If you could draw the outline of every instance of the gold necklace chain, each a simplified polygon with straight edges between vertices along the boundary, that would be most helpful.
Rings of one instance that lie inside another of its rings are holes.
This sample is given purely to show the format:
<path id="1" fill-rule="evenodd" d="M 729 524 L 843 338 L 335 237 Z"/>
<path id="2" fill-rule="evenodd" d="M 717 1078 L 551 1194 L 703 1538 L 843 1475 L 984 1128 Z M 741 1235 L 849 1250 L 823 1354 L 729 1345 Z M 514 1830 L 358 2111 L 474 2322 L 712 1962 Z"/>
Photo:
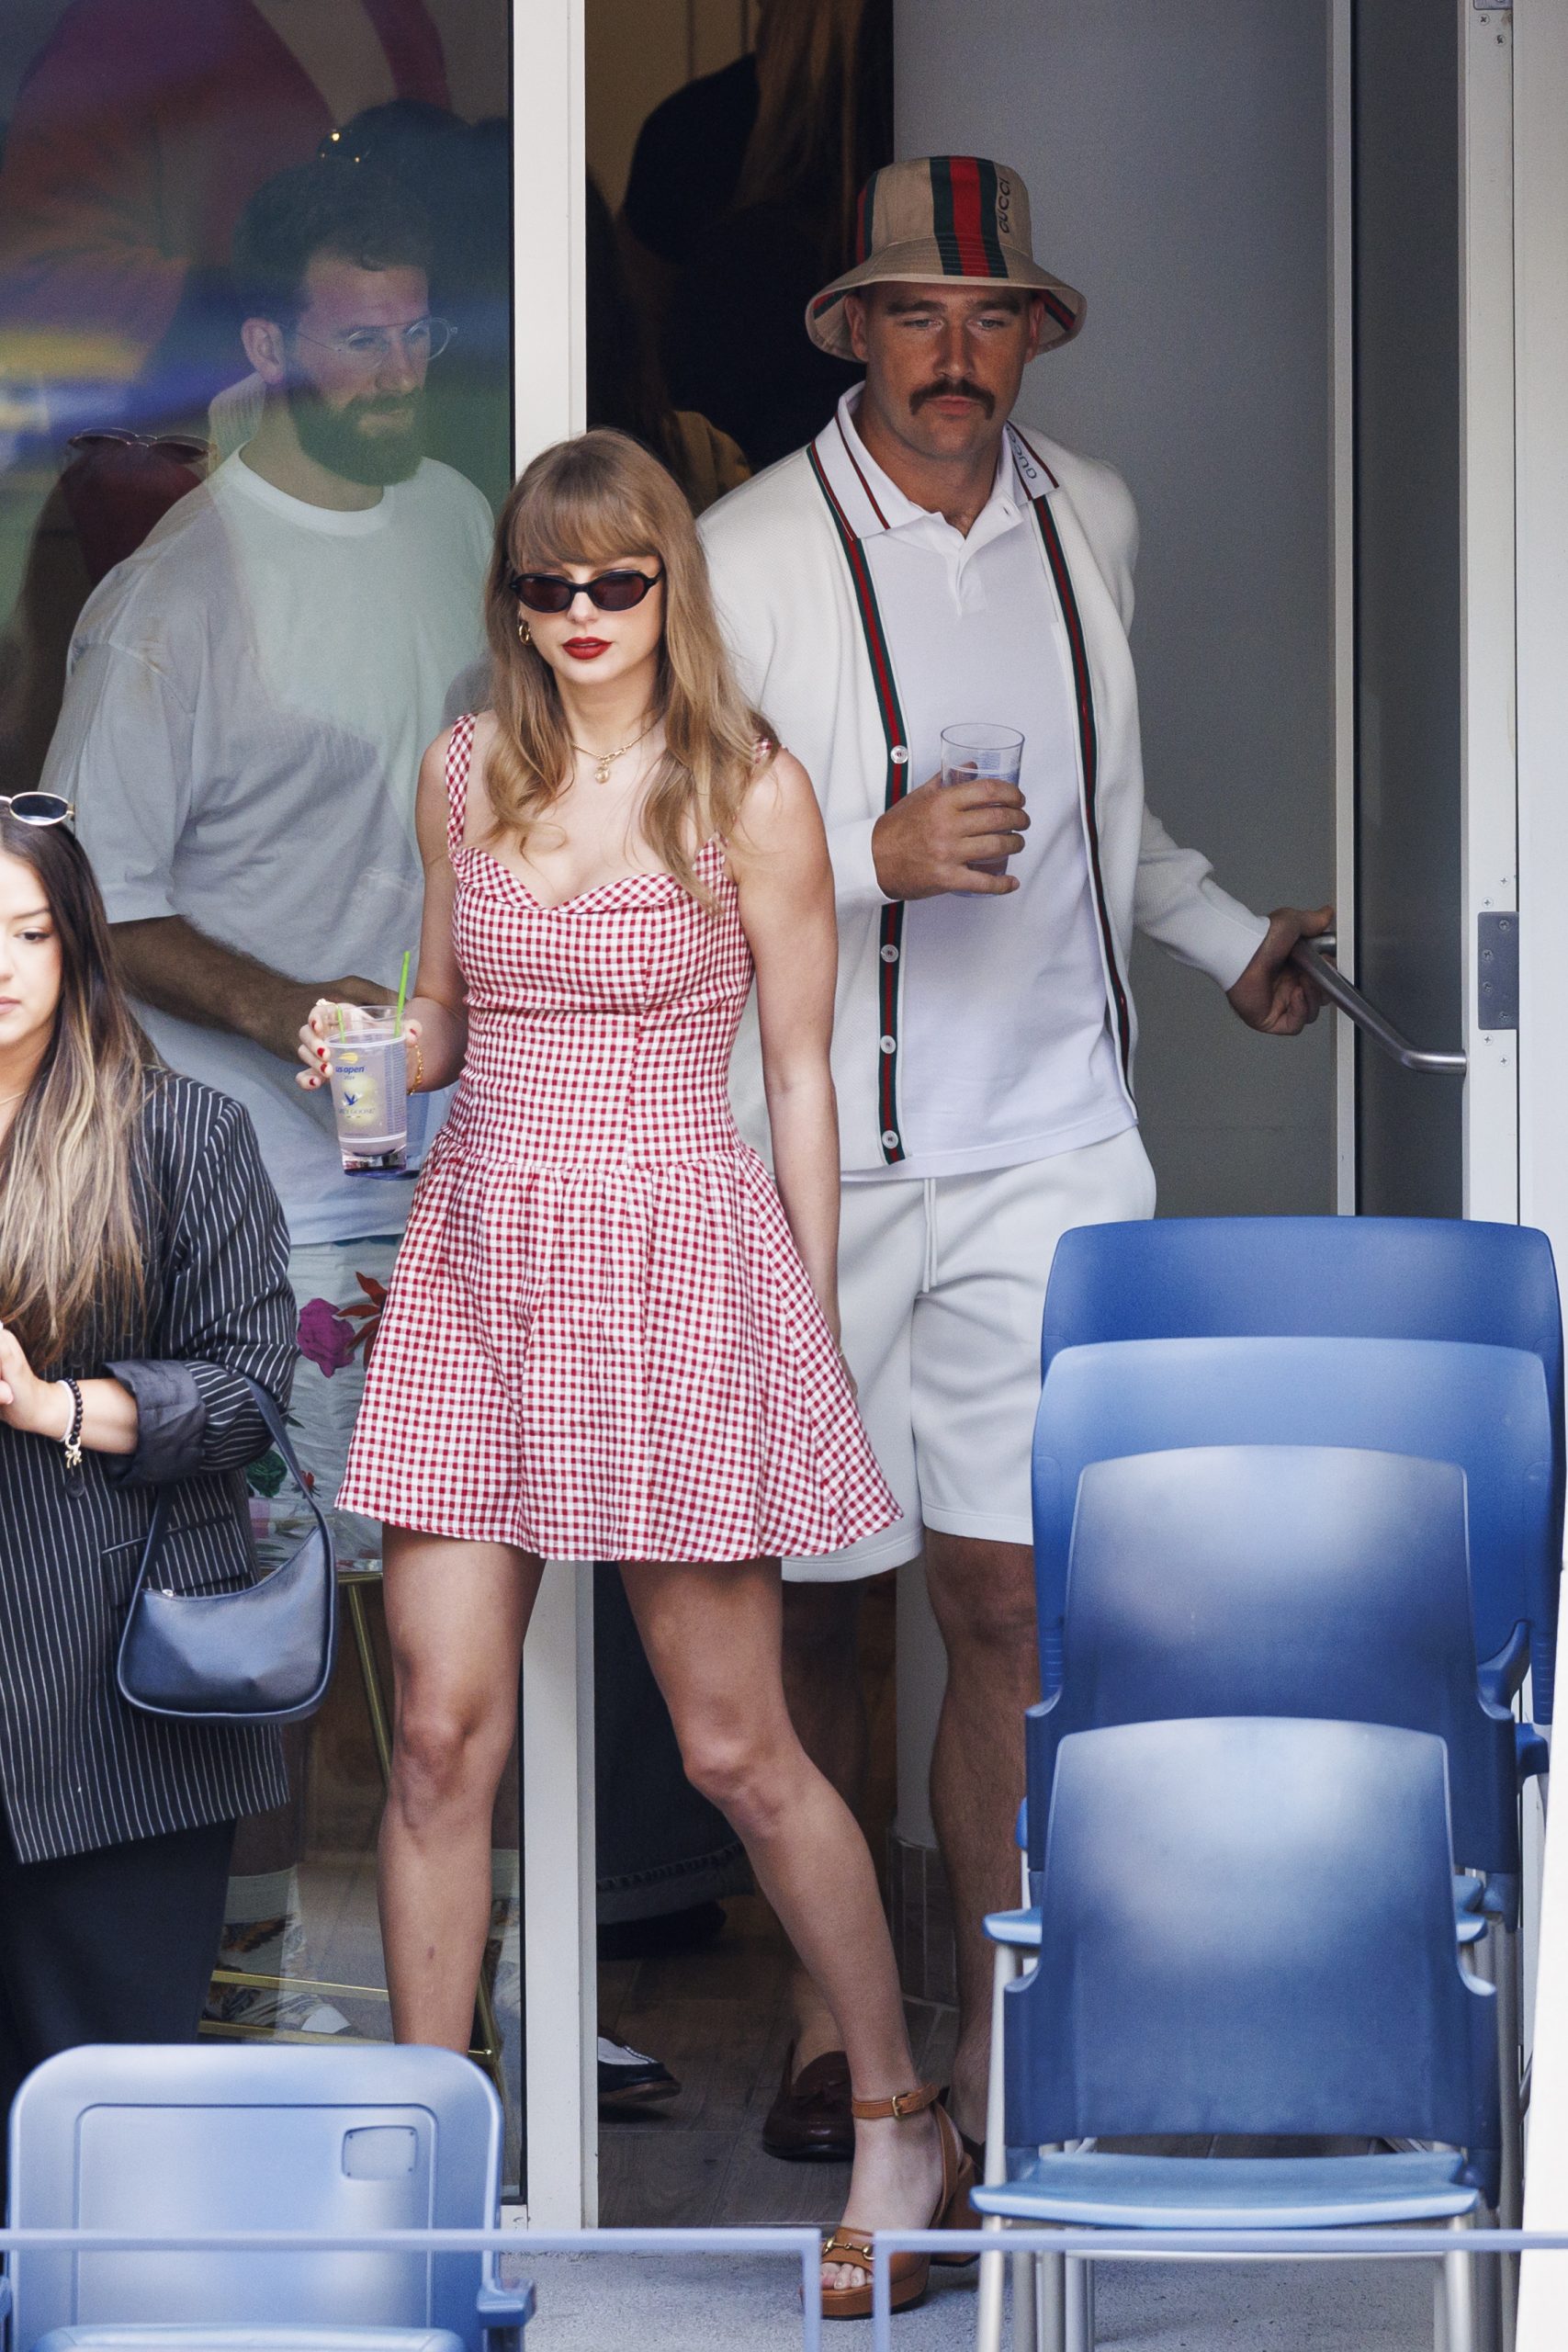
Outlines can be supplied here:
<path id="1" fill-rule="evenodd" d="M 601 754 L 569 740 L 571 750 L 595 763 L 595 782 L 602 786 L 609 784 L 612 764 L 647 738 L 660 723 L 660 714 L 656 714 L 640 733 L 613 751 Z"/>

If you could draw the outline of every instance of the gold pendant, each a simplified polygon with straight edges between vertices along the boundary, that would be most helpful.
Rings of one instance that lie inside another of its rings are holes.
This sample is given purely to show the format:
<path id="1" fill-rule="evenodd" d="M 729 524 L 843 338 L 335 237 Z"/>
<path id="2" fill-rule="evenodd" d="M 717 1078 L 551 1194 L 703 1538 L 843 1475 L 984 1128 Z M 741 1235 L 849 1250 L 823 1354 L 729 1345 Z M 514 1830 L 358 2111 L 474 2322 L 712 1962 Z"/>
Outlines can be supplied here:
<path id="1" fill-rule="evenodd" d="M 610 774 L 613 755 L 599 760 L 596 771 L 596 783 L 602 786 L 606 786 L 610 780 Z"/>

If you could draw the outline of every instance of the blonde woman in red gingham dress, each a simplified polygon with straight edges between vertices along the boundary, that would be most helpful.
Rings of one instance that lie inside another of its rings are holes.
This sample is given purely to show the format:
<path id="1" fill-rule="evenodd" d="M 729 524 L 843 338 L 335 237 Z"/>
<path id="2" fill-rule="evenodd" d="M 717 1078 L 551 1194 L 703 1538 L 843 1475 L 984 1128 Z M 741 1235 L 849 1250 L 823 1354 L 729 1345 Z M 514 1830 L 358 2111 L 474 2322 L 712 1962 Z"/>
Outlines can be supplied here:
<path id="1" fill-rule="evenodd" d="M 850 2206 L 855 2231 L 963 2217 L 969 2175 L 953 2132 L 914 2080 L 895 1966 L 868 1851 L 848 1809 L 801 1749 L 784 1703 L 779 1557 L 835 1551 L 898 1516 L 862 1428 L 836 1340 L 837 1134 L 828 1059 L 836 945 L 831 877 L 819 813 L 805 772 L 764 740 L 729 677 L 690 514 L 663 468 L 622 435 L 594 432 L 536 459 L 502 511 L 488 598 L 497 709 L 461 720 L 425 757 L 418 805 L 428 888 L 418 985 L 410 1007 L 414 1084 L 462 1083 L 418 1189 L 378 1337 L 339 1506 L 383 1521 L 386 1603 L 398 1695 L 393 1767 L 381 1841 L 381 1909 L 397 2035 L 466 2049 L 489 1911 L 490 1807 L 512 1740 L 520 1648 L 545 1559 L 616 1560 L 694 1782 L 723 1808 L 841 2030 L 860 2114 Z M 726 1087 L 731 1046 L 755 977 L 780 1190 L 733 1126 Z M 840 2233 L 825 2272 L 829 2309 L 857 2316 L 869 2301 L 863 2239 Z M 319 1006 L 301 1049 L 313 1084 L 329 1066 L 331 1008 Z M 900 2301 L 924 2286 L 925 2264 L 901 2257 Z"/>

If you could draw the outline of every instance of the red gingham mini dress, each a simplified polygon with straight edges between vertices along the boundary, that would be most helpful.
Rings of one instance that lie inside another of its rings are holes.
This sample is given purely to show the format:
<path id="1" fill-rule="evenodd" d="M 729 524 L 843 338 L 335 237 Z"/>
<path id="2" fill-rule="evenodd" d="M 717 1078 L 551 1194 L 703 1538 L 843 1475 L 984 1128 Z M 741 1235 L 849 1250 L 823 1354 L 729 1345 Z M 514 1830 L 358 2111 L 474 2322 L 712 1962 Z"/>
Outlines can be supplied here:
<path id="1" fill-rule="evenodd" d="M 700 906 L 666 873 L 630 874 L 555 906 L 543 905 L 507 865 L 462 837 L 475 719 L 456 726 L 446 765 L 457 949 L 466 982 L 470 1034 L 458 1094 L 419 1183 L 376 1346 L 338 1507 L 412 1530 L 516 1545 L 553 1559 L 715 1562 L 829 1553 L 892 1523 L 900 1514 L 877 1464 L 767 1170 L 734 1127 L 727 1092 L 728 1061 L 753 970 L 721 841 L 709 841 L 696 862 L 715 908 Z"/>

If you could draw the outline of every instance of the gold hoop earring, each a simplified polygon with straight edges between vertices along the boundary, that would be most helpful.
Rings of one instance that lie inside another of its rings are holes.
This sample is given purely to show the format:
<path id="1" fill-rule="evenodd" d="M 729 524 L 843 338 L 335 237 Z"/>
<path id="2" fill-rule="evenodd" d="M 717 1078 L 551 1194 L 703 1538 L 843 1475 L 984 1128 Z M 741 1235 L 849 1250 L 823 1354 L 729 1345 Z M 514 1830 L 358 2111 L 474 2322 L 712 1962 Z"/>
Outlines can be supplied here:
<path id="1" fill-rule="evenodd" d="M 531 644 L 531 631 L 527 624 L 520 620 L 517 626 L 517 632 L 520 641 L 525 647 Z"/>

